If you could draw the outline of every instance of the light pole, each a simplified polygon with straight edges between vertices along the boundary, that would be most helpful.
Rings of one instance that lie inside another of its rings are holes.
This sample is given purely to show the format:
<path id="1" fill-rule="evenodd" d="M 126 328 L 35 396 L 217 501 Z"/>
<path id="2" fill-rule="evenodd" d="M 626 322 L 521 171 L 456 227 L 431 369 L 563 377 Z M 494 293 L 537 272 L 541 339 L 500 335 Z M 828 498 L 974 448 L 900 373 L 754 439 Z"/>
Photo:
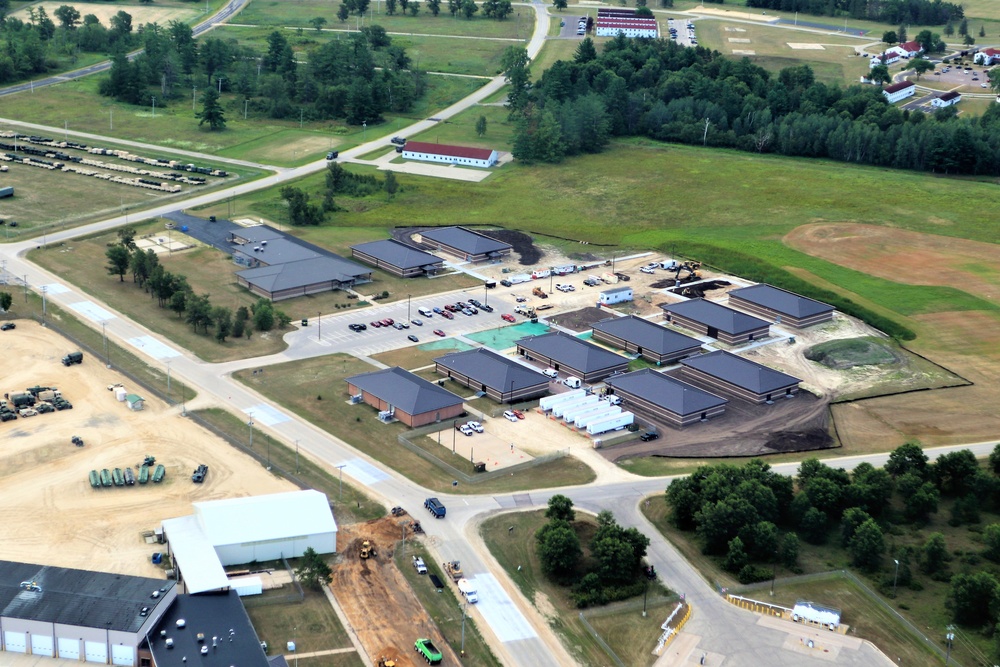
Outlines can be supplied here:
<path id="1" fill-rule="evenodd" d="M 321 312 L 317 312 L 317 342 L 321 342 Z"/>
<path id="2" fill-rule="evenodd" d="M 295 471 L 297 475 L 299 472 L 299 441 L 295 439 Z"/>
<path id="3" fill-rule="evenodd" d="M 364 120 L 362 124 L 363 128 L 363 143 L 365 142 L 366 138 L 366 130 L 367 124 Z"/>
<path id="4" fill-rule="evenodd" d="M 109 353 L 109 348 L 106 333 L 106 321 L 101 321 L 102 328 L 102 332 L 104 352 L 105 352 L 106 367 L 110 368 Z"/>
<path id="5" fill-rule="evenodd" d="M 254 423 L 252 418 L 253 416 L 253 411 L 248 411 L 249 419 L 248 423 L 249 431 L 249 446 L 252 450 L 253 440 L 253 427 Z"/>
<path id="6" fill-rule="evenodd" d="M 343 468 L 346 467 L 346 463 L 335 467 L 339 469 L 339 480 L 340 486 L 339 497 L 339 501 L 343 502 L 342 501 L 343 484 L 342 482 L 343 472 Z"/>
<path id="7" fill-rule="evenodd" d="M 43 326 L 44 324 L 47 313 L 46 298 L 47 290 L 47 286 L 43 285 L 40 287 L 42 295 L 43 303 Z"/>
<path id="8" fill-rule="evenodd" d="M 244 120 L 248 119 L 247 118 L 247 112 L 249 99 L 245 99 L 244 112 Z"/>
<path id="9" fill-rule="evenodd" d="M 166 361 L 167 369 L 167 395 L 169 400 L 171 385 L 171 360 Z"/>
<path id="10" fill-rule="evenodd" d="M 192 88 L 192 111 L 196 111 L 196 88 L 194 85 Z"/>
<path id="11" fill-rule="evenodd" d="M 894 579 L 893 590 L 893 598 L 896 598 L 897 582 L 898 579 L 899 561 L 898 559 L 894 559 L 895 567 Z"/>
<path id="12" fill-rule="evenodd" d="M 218 77 L 218 91 L 221 96 L 221 91 L 222 81 L 223 81 L 225 77 Z"/>
<path id="13" fill-rule="evenodd" d="M 152 102 L 152 117 L 155 118 L 155 96 L 151 96 Z"/>
<path id="14" fill-rule="evenodd" d="M 946 665 L 948 665 L 950 661 L 950 653 L 955 635 L 952 631 L 954 629 L 954 625 L 948 625 L 947 628 L 950 631 L 946 634 L 947 646 L 946 661 Z"/>
<path id="15" fill-rule="evenodd" d="M 462 625 L 461 642 L 460 657 L 464 658 L 465 654 L 464 650 L 465 628 L 465 624 L 467 609 L 467 603 L 463 603 L 463 612 Z"/>

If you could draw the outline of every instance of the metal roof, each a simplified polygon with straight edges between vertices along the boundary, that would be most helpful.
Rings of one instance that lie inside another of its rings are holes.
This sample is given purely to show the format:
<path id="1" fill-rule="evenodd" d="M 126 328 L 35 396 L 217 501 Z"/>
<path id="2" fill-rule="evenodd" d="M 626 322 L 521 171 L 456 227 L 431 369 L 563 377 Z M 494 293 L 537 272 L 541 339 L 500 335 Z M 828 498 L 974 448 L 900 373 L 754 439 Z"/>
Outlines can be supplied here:
<path id="1" fill-rule="evenodd" d="M 326 494 L 313 490 L 282 493 L 234 498 L 194 503 L 195 512 L 212 545 L 217 546 L 257 542 L 338 531 Z M 247 521 L 245 517 L 253 517 L 253 521 Z"/>
<path id="2" fill-rule="evenodd" d="M 443 388 L 399 367 L 386 369 L 358 375 L 345 379 L 348 383 L 411 415 L 421 414 L 462 404 L 462 398 Z"/>
<path id="3" fill-rule="evenodd" d="M 421 153 L 463 158 L 483 160 L 488 160 L 495 151 L 492 149 L 487 149 L 414 141 L 408 141 L 404 146 L 404 158 L 406 153 Z"/>
<path id="4" fill-rule="evenodd" d="M 668 354 L 696 347 L 700 347 L 701 341 L 633 315 L 622 317 L 613 317 L 594 323 L 591 328 L 623 339 L 658 354 Z"/>
<path id="5" fill-rule="evenodd" d="M 427 265 L 442 265 L 444 260 L 434 255 L 417 249 L 393 239 L 385 239 L 351 246 L 351 250 L 371 256 L 382 262 L 404 269 L 423 267 Z"/>
<path id="6" fill-rule="evenodd" d="M 150 649 L 157 667 L 230 667 L 268 667 L 269 663 L 241 600 L 235 591 L 195 595 L 179 595 L 167 613 L 149 636 Z M 166 638 L 173 639 L 173 647 L 167 649 Z M 177 627 L 177 622 L 183 618 L 183 627 Z M 201 650 L 203 646 L 209 649 L 203 656 Z M 203 641 L 198 640 L 198 633 L 203 634 Z M 280 650 L 285 647 L 281 646 L 273 649 Z"/>
<path id="7" fill-rule="evenodd" d="M 651 369 L 642 370 L 606 378 L 605 383 L 618 390 L 634 394 L 658 406 L 682 416 L 699 413 L 728 403 L 728 400 Z"/>
<path id="8" fill-rule="evenodd" d="M 767 284 L 758 284 L 751 286 L 730 291 L 730 297 L 734 296 L 785 315 L 801 319 L 832 311 L 835 307 Z"/>
<path id="9" fill-rule="evenodd" d="M 476 232 L 460 227 L 431 228 L 420 233 L 423 239 L 455 248 L 469 255 L 477 255 L 508 250 L 512 247 L 510 244 L 501 242 Z"/>
<path id="10" fill-rule="evenodd" d="M 628 359 L 596 345 L 562 332 L 557 331 L 536 336 L 527 337 L 516 341 L 516 345 L 552 359 L 562 366 L 567 366 L 583 373 L 590 373 L 622 365 L 628 363 Z"/>
<path id="11" fill-rule="evenodd" d="M 633 289 L 630 287 L 618 287 L 602 291 L 601 294 L 607 295 L 611 295 L 628 292 L 631 293 Z"/>
<path id="12" fill-rule="evenodd" d="M 269 240 L 265 245 L 256 245 L 249 243 L 236 247 L 233 252 L 239 252 L 249 257 L 270 265 L 304 261 L 322 256 L 320 253 L 314 251 L 286 238 L 277 238 Z"/>
<path id="13" fill-rule="evenodd" d="M 151 593 L 160 589 L 169 589 L 176 585 L 173 581 L 89 571 L 10 561 L 0 561 L 0 616 L 20 619 L 133 633 L 138 632 L 148 617 L 138 615 L 143 607 L 148 607 L 150 615 L 156 614 L 155 608 L 164 601 L 164 596 L 152 598 Z M 41 591 L 30 591 L 20 588 L 20 582 L 36 582 Z"/>
<path id="14" fill-rule="evenodd" d="M 516 361 L 485 348 L 477 348 L 447 355 L 433 359 L 435 362 L 470 378 L 477 382 L 503 392 L 515 391 L 539 385 L 548 385 L 548 378 L 539 372 Z"/>
<path id="15" fill-rule="evenodd" d="M 162 521 L 162 527 L 170 546 L 171 553 L 183 576 L 187 592 L 198 593 L 220 590 L 229 587 L 230 583 L 210 538 L 195 514 Z"/>
<path id="16" fill-rule="evenodd" d="M 275 292 L 332 280 L 343 283 L 352 281 L 360 277 L 371 275 L 372 269 L 341 258 L 317 256 L 311 259 L 248 269 L 236 273 L 248 282 L 269 292 Z"/>
<path id="17" fill-rule="evenodd" d="M 703 372 L 731 384 L 758 394 L 764 394 L 798 384 L 800 379 L 722 350 L 706 354 L 682 360 L 682 364 Z"/>
<path id="18" fill-rule="evenodd" d="M 728 334 L 737 335 L 768 327 L 769 323 L 762 319 L 749 315 L 701 298 L 697 298 L 672 304 L 662 305 L 662 309 L 719 330 Z"/>

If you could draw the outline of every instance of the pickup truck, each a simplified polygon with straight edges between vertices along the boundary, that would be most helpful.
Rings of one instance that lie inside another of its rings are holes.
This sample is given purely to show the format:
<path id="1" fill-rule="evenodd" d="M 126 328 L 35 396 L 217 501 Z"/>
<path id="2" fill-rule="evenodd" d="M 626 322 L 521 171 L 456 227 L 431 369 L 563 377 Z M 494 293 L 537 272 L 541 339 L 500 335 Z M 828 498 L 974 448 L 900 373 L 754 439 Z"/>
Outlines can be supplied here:
<path id="1" fill-rule="evenodd" d="M 413 565 L 416 570 L 418 574 L 427 574 L 427 569 L 425 564 L 422 558 L 417 556 L 413 556 L 412 561 Z"/>
<path id="2" fill-rule="evenodd" d="M 415 641 L 415 650 L 430 664 L 437 664 L 441 662 L 443 657 L 440 651 L 436 648 L 431 640 L 426 638 L 420 638 Z"/>
<path id="3" fill-rule="evenodd" d="M 426 498 L 424 505 L 436 518 L 444 518 L 446 515 L 446 508 L 436 497 Z"/>

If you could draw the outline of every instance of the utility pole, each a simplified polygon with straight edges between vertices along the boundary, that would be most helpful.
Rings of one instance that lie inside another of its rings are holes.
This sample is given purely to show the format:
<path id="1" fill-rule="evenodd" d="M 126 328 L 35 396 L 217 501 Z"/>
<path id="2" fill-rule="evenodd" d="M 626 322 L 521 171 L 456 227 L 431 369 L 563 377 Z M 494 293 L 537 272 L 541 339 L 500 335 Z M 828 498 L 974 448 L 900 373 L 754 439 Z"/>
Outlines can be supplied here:
<path id="1" fill-rule="evenodd" d="M 317 342 L 321 342 L 321 312 L 317 312 Z"/>
<path id="2" fill-rule="evenodd" d="M 43 302 L 43 326 L 44 326 L 47 313 L 46 302 L 47 286 L 41 286 L 41 290 Z"/>
<path id="3" fill-rule="evenodd" d="M 192 88 L 192 111 L 196 110 L 195 106 L 196 104 L 196 88 L 194 85 Z"/>
<path id="4" fill-rule="evenodd" d="M 253 440 L 253 424 L 254 426 L 253 417 L 253 411 L 248 411 L 249 419 L 248 423 L 249 431 L 249 446 L 252 450 Z"/>
<path id="5" fill-rule="evenodd" d="M 155 118 L 155 96 L 151 96 L 152 102 L 152 117 Z"/>
<path id="6" fill-rule="evenodd" d="M 340 486 L 339 497 L 339 501 L 342 501 L 343 485 L 342 481 L 343 473 L 343 468 L 347 466 L 345 464 L 334 466 L 339 469 L 339 478 Z"/>
<path id="7" fill-rule="evenodd" d="M 295 471 L 297 475 L 299 472 L 299 441 L 295 439 Z"/>
<path id="8" fill-rule="evenodd" d="M 171 385 L 171 361 L 167 359 L 166 363 L 167 367 L 167 395 L 169 400 Z"/>

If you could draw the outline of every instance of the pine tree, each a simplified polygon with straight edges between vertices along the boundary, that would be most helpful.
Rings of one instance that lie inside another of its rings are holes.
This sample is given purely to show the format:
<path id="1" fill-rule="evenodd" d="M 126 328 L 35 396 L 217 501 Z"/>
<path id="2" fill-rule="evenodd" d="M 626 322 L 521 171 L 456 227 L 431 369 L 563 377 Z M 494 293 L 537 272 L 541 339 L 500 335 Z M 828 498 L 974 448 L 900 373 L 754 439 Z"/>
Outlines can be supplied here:
<path id="1" fill-rule="evenodd" d="M 202 111 L 196 115 L 200 118 L 199 126 L 208 123 L 210 130 L 214 131 L 224 129 L 226 125 L 226 122 L 223 109 L 219 103 L 219 95 L 215 88 L 209 87 L 206 92 L 204 98 Z"/>

